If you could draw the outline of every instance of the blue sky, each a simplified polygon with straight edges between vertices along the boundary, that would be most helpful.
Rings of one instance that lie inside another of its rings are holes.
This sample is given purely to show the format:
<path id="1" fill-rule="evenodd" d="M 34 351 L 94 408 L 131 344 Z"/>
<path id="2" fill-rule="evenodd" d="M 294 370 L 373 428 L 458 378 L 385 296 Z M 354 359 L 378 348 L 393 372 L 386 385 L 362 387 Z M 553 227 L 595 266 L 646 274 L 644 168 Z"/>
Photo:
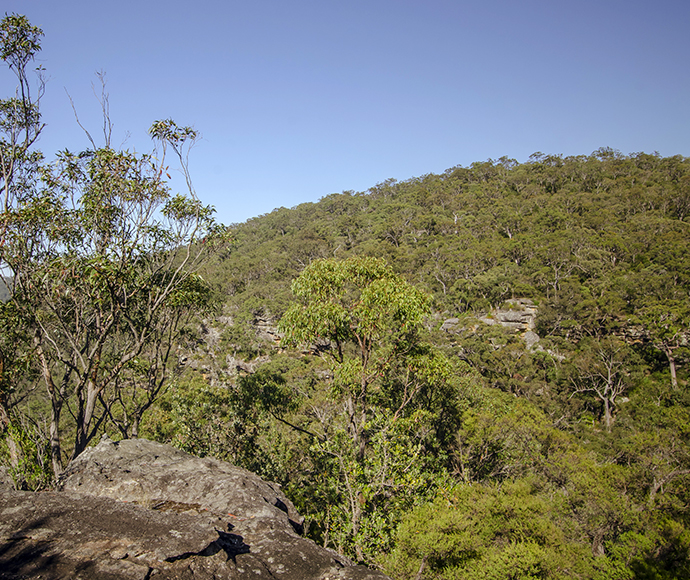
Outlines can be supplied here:
<path id="1" fill-rule="evenodd" d="M 504 155 L 525 162 L 533 152 L 569 155 L 588 154 L 605 145 L 625 153 L 658 151 L 662 155 L 690 155 L 690 3 L 686 0 L 569 0 L 416 0 L 243 0 L 149 1 L 3 0 L 3 12 L 24 14 L 45 33 L 40 61 L 49 77 L 43 112 L 47 126 L 40 146 L 49 158 L 59 149 L 82 150 L 89 145 L 75 121 L 66 92 L 72 96 L 82 121 L 94 135 L 100 129 L 100 108 L 91 90 L 97 70 L 107 74 L 115 143 L 143 152 L 151 147 L 146 131 L 155 119 L 171 118 L 196 128 L 203 136 L 191 155 L 191 169 L 199 198 L 216 207 L 218 220 L 228 224 L 346 190 L 363 191 L 388 178 L 404 179 Z M 13 92 L 13 77 L 2 69 L 0 79 L 2 97 Z"/>

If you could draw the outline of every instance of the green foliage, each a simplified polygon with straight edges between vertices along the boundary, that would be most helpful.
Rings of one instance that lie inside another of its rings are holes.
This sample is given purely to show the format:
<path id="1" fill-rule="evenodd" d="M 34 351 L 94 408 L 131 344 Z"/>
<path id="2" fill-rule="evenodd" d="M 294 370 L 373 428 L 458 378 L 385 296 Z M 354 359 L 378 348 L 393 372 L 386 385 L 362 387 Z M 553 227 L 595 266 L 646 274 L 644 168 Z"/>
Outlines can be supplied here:
<path id="1" fill-rule="evenodd" d="M 412 511 L 399 528 L 396 548 L 388 558 L 391 569 L 397 577 L 438 578 L 461 578 L 524 579 L 580 577 L 591 573 L 591 563 L 587 561 L 587 547 L 568 537 L 568 528 L 564 524 L 565 505 L 562 499 L 551 497 L 535 486 L 534 480 L 510 480 L 501 485 L 464 485 L 445 491 L 431 504 Z"/>
<path id="2" fill-rule="evenodd" d="M 419 350 L 418 330 L 429 309 L 429 298 L 407 283 L 380 259 L 352 257 L 344 261 L 324 260 L 313 262 L 293 283 L 293 292 L 300 301 L 288 310 L 281 319 L 280 328 L 284 335 L 284 344 L 307 346 L 319 343 L 323 353 L 331 360 L 334 377 L 332 385 L 334 398 L 343 400 L 348 414 L 349 432 L 359 450 L 356 455 L 361 459 L 364 455 L 367 438 L 367 418 L 372 397 L 384 389 L 381 383 L 399 380 L 402 391 L 402 400 L 396 416 L 415 398 L 434 372 L 440 382 L 448 378 L 438 366 L 433 370 L 427 365 L 435 361 L 434 356 L 424 357 Z M 394 369 L 404 371 L 404 375 L 389 376 Z M 407 369 L 397 369 L 404 359 Z M 391 407 L 392 401 L 383 401 Z"/>
<path id="3" fill-rule="evenodd" d="M 309 461 L 323 476 L 307 484 L 311 488 L 309 514 L 317 527 L 311 531 L 322 543 L 344 550 L 360 560 L 390 549 L 395 522 L 402 513 L 430 496 L 440 480 L 444 480 L 448 458 L 445 450 L 459 419 L 459 385 L 450 360 L 421 339 L 422 324 L 429 312 L 429 298 L 397 275 L 382 259 L 353 257 L 342 261 L 330 260 L 313 261 L 294 282 L 292 288 L 298 301 L 280 319 L 285 343 L 313 349 L 329 365 L 330 374 L 321 381 L 326 392 L 309 391 L 296 408 L 302 426 L 290 425 L 310 438 Z"/>
<path id="4" fill-rule="evenodd" d="M 395 523 L 453 482 L 485 489 L 528 481 L 534 497 L 553 508 L 538 515 L 561 530 L 551 546 L 525 537 L 483 550 L 485 573 L 508 578 L 513 569 L 524 577 L 669 578 L 669 569 L 686 567 L 685 530 L 688 473 L 684 424 L 689 332 L 686 307 L 690 302 L 687 194 L 690 172 L 689 159 L 603 150 L 576 157 L 536 154 L 525 164 L 502 158 L 403 181 L 389 180 L 361 193 L 345 192 L 287 210 L 283 208 L 233 227 L 234 246 L 218 260 L 212 282 L 226 289 L 233 319 L 251 321 L 258 313 L 281 317 L 287 344 L 301 346 L 301 371 L 281 363 L 293 406 L 267 413 L 283 451 L 303 467 L 285 466 L 283 484 L 311 522 L 309 533 L 321 543 L 344 549 L 362 561 L 383 563 L 394 577 L 415 578 L 423 556 L 402 571 L 386 553 L 398 555 Z M 383 306 L 368 297 L 361 273 L 380 274 L 384 288 L 395 277 L 425 294 L 420 324 L 409 334 L 396 319 L 394 303 L 407 292 L 375 290 Z M 509 298 L 531 298 L 537 306 L 537 345 L 528 348 L 521 333 L 481 322 Z M 375 483 L 384 471 L 414 490 L 415 499 L 381 491 Z M 233 344 L 252 344 L 255 338 L 240 327 L 231 331 Z M 419 475 L 405 480 L 406 457 L 418 457 Z M 265 342 L 261 350 L 236 349 L 238 356 L 271 355 Z M 454 331 L 438 330 L 441 320 L 457 317 Z M 291 302 L 288 281 L 294 278 L 295 302 Z M 435 577 L 427 564 L 421 577 Z"/>
<path id="5" fill-rule="evenodd" d="M 41 49 L 40 39 L 43 35 L 42 29 L 30 24 L 26 16 L 12 14 L 5 16 L 0 24 L 0 58 L 8 63 L 11 68 L 22 69 L 30 62 Z"/>
<path id="6" fill-rule="evenodd" d="M 617 406 L 617 401 L 630 388 L 637 365 L 637 359 L 634 352 L 624 342 L 612 337 L 608 337 L 604 339 L 585 339 L 580 342 L 578 350 L 574 355 L 570 367 L 570 380 L 574 388 L 573 394 L 585 393 L 590 392 L 594 394 L 603 408 L 603 422 L 607 430 L 611 431 L 614 420 L 614 413 Z"/>
<path id="7" fill-rule="evenodd" d="M 4 463 L 10 466 L 9 473 L 13 480 L 16 488 L 22 490 L 38 491 L 48 488 L 53 480 L 53 475 L 50 458 L 50 448 L 46 435 L 42 430 L 40 425 L 30 423 L 24 418 L 14 413 L 2 434 L 3 438 L 0 442 L 0 457 Z"/>
<path id="8" fill-rule="evenodd" d="M 307 267 L 292 285 L 293 294 L 301 301 L 286 312 L 281 320 L 281 328 L 285 333 L 285 343 L 290 344 L 306 344 L 319 339 L 333 341 L 340 364 L 344 361 L 343 349 L 348 341 L 358 345 L 363 364 L 367 363 L 375 344 L 379 342 L 388 342 L 387 338 L 393 331 L 393 325 L 397 326 L 396 332 L 404 333 L 414 331 L 429 312 L 429 301 L 427 297 L 394 273 L 392 269 L 378 258 L 353 258 L 340 262 L 333 260 L 319 260 Z"/>
<path id="9" fill-rule="evenodd" d="M 270 422 L 267 415 L 252 397 L 261 397 L 262 393 L 258 393 L 256 379 L 250 384 L 243 382 L 234 387 L 211 387 L 200 375 L 188 373 L 173 384 L 142 424 L 142 436 L 171 444 L 183 450 L 201 457 L 210 456 L 242 466 L 271 481 L 285 482 L 285 473 L 290 460 L 282 446 L 281 435 Z M 263 390 L 271 390 L 270 386 Z"/>
<path id="10" fill-rule="evenodd" d="M 54 423 L 58 421 L 57 413 L 71 389 L 78 406 L 77 429 L 72 456 L 78 455 L 95 433 L 94 426 L 101 424 L 95 407 L 98 401 L 112 417 L 112 404 L 116 401 L 124 406 L 118 385 L 125 384 L 128 365 L 138 356 L 153 358 L 146 383 L 147 403 L 135 406 L 136 422 L 161 388 L 172 343 L 181 321 L 210 304 L 210 291 L 205 281 L 194 271 L 207 250 L 197 243 L 215 227 L 210 213 L 193 200 L 170 212 L 169 204 L 180 205 L 179 198 L 171 198 L 150 158 L 104 148 L 78 156 L 64 151 L 54 169 L 44 171 L 46 186 L 2 214 L 8 227 L 3 254 L 4 262 L 15 274 L 17 281 L 12 298 L 27 311 L 29 326 L 36 328 L 37 347 L 44 381 L 54 403 Z"/>
<path id="11" fill-rule="evenodd" d="M 501 397 L 494 401 L 490 395 L 483 405 L 484 411 L 469 410 L 461 428 L 459 452 L 465 483 L 448 489 L 440 488 L 434 502 L 411 511 L 403 519 L 398 529 L 395 547 L 383 560 L 385 568 L 396 578 L 616 578 L 676 577 L 670 570 L 688 569 L 687 530 L 678 519 L 669 518 L 671 507 L 653 509 L 645 497 L 635 496 L 629 471 L 621 465 L 600 464 L 571 437 L 554 429 L 545 418 L 522 402 Z"/>
<path id="12" fill-rule="evenodd" d="M 41 31 L 22 16 L 6 16 L 0 25 L 2 56 L 19 80 L 17 94 L 0 106 L 0 191 L 3 200 L 0 216 L 0 267 L 12 282 L 8 301 L 0 311 L 0 326 L 5 331 L 0 348 L 0 428 L 7 429 L 12 409 L 23 396 L 49 401 L 50 444 L 54 474 L 59 475 L 65 458 L 75 458 L 109 421 L 125 436 L 136 436 L 140 419 L 159 395 L 171 375 L 171 360 L 183 327 L 190 317 L 208 311 L 213 293 L 198 271 L 209 254 L 227 241 L 227 232 L 213 221 L 213 210 L 197 200 L 188 172 L 186 155 L 197 133 L 168 121 L 155 123 L 152 133 L 160 151 L 143 155 L 111 148 L 108 111 L 104 104 L 104 145 L 99 147 L 87 132 L 92 148 L 77 154 L 64 150 L 51 165 L 44 163 L 41 154 L 30 150 L 42 130 L 38 105 L 44 88 L 39 74 L 38 94 L 32 93 L 26 70 L 40 48 Z M 187 181 L 188 193 L 172 195 L 163 176 L 167 175 L 166 148 L 174 150 Z M 30 353 L 30 368 L 21 368 L 23 357 L 8 340 L 29 338 L 21 346 Z M 15 385 L 33 384 L 19 393 Z M 11 454 L 11 462 L 18 463 L 22 457 Z M 65 422 L 63 410 L 72 416 Z"/>
<path id="13" fill-rule="evenodd" d="M 689 576 L 690 401 L 687 394 L 690 329 L 690 159 L 640 153 L 624 155 L 607 147 L 576 158 L 536 153 L 524 164 L 504 157 L 402 181 L 388 180 L 364 192 L 332 194 L 317 202 L 275 211 L 227 229 L 213 222 L 213 210 L 198 201 L 188 172 L 187 155 L 198 133 L 171 120 L 156 121 L 150 129 L 157 151 L 145 156 L 96 145 L 80 154 L 64 151 L 51 166 L 32 147 L 42 130 L 39 102 L 43 92 L 42 71 L 33 85 L 27 72 L 40 47 L 42 31 L 14 14 L 0 24 L 2 57 L 20 81 L 15 94 L 0 102 L 0 195 L 0 253 L 8 278 L 9 299 L 0 310 L 0 458 L 12 468 L 19 485 L 32 489 L 47 485 L 47 423 L 59 434 L 78 431 L 73 450 L 79 450 L 100 430 L 116 428 L 123 437 L 141 434 L 173 443 L 189 451 L 233 461 L 281 484 L 305 516 L 310 537 L 401 578 L 524 578 L 669 579 Z M 530 298 L 539 310 L 533 336 L 496 323 L 495 310 L 514 298 Z M 175 195 L 166 184 L 170 154 L 187 179 L 187 194 Z M 56 473 L 65 457 L 55 443 L 50 450 Z M 258 332 L 278 321 L 284 340 L 278 346 L 274 329 Z M 222 300 L 223 317 L 210 317 L 215 300 Z M 184 373 L 172 362 L 179 355 L 191 363 Z"/>
<path id="14" fill-rule="evenodd" d="M 645 328 L 654 347 L 665 354 L 668 360 L 671 377 L 671 383 L 674 389 L 678 387 L 676 364 L 677 350 L 681 353 L 688 350 L 688 334 L 690 334 L 690 302 L 685 295 L 683 299 L 663 299 L 659 301 L 652 301 L 638 310 L 637 318 Z"/>

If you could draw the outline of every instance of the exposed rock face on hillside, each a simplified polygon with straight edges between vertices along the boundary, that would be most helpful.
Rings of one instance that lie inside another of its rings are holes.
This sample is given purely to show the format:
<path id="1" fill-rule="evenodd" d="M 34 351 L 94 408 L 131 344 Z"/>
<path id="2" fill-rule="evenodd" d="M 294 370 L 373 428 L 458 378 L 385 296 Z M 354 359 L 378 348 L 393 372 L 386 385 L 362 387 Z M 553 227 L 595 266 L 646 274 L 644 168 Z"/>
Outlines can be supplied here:
<path id="1" fill-rule="evenodd" d="M 481 321 L 487 324 L 499 324 L 507 328 L 520 332 L 533 331 L 535 327 L 535 323 L 537 312 L 537 308 L 530 299 L 522 298 L 517 299 L 509 299 L 505 301 L 505 307 L 494 310 L 490 316 L 480 318 Z"/>
<path id="2" fill-rule="evenodd" d="M 482 322 L 489 325 L 499 325 L 521 334 L 522 338 L 530 349 L 534 347 L 539 340 L 539 336 L 535 332 L 535 323 L 538 312 L 536 305 L 529 299 L 523 298 L 509 299 L 505 301 L 505 307 L 493 310 L 489 315 L 483 316 L 478 319 Z M 452 318 L 444 321 L 441 329 L 450 333 L 457 333 L 460 322 L 459 318 Z"/>
<path id="3" fill-rule="evenodd" d="M 278 329 L 278 319 L 269 315 L 261 316 L 257 315 L 254 320 L 254 325 L 256 329 L 257 338 L 277 344 L 280 342 L 282 336 Z"/>
<path id="4" fill-rule="evenodd" d="M 286 580 L 385 580 L 385 575 L 353 564 L 349 560 L 300 536 L 302 518 L 276 485 L 265 482 L 250 472 L 210 458 L 200 459 L 168 446 L 140 439 L 116 442 L 106 439 L 71 463 L 60 481 L 58 492 L 32 493 L 15 491 L 6 486 L 0 488 L 0 579 L 38 578 L 129 579 L 207 579 L 278 578 Z"/>

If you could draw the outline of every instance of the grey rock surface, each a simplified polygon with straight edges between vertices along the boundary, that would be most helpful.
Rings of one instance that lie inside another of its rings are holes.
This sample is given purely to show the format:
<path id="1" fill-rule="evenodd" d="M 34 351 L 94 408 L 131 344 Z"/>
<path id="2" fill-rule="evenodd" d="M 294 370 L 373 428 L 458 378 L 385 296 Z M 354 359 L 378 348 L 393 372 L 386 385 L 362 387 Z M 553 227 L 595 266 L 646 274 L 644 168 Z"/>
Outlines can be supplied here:
<path id="1" fill-rule="evenodd" d="M 176 557 L 184 554 L 201 553 L 219 540 L 219 533 L 211 523 L 186 514 L 168 514 L 102 498 L 93 497 L 83 498 L 73 494 L 51 492 L 37 493 L 6 490 L 0 492 L 0 578 L 146 578 L 154 565 L 167 572 L 178 567 L 174 565 Z"/>
<path id="2" fill-rule="evenodd" d="M 492 312 L 492 317 L 483 317 L 479 319 L 486 324 L 499 324 L 504 327 L 523 332 L 528 331 L 533 331 L 535 327 L 535 322 L 538 310 L 531 300 L 523 298 L 517 299 L 509 299 L 505 301 L 507 307 L 497 309 Z"/>
<path id="3" fill-rule="evenodd" d="M 529 349 L 536 348 L 540 338 L 535 331 L 538 309 L 532 300 L 526 298 L 506 299 L 504 308 L 493 309 L 490 313 L 480 316 L 477 320 L 482 323 L 489 325 L 499 325 L 520 334 Z M 476 331 L 476 325 L 462 326 L 460 318 L 448 318 L 442 323 L 441 330 L 450 334 L 460 334 L 466 330 Z"/>
<path id="4" fill-rule="evenodd" d="M 8 468 L 0 465 L 0 489 L 14 489 L 14 484 Z"/>
<path id="5" fill-rule="evenodd" d="M 172 447 L 143 439 L 124 440 L 116 443 L 106 437 L 95 447 L 87 449 L 68 466 L 58 482 L 58 489 L 78 493 L 137 503 L 149 507 L 164 507 L 168 504 L 182 510 L 218 514 L 234 522 L 244 522 L 248 527 L 267 518 L 275 529 L 292 532 L 301 528 L 302 518 L 277 485 L 266 482 L 251 472 L 212 458 L 199 458 Z"/>
<path id="6" fill-rule="evenodd" d="M 87 450 L 70 464 L 60 480 L 57 492 L 29 493 L 0 488 L 0 579 L 39 578 L 147 579 L 152 578 L 218 579 L 267 578 L 289 580 L 383 580 L 387 576 L 360 566 L 355 566 L 347 559 L 300 536 L 302 519 L 277 485 L 266 482 L 250 472 L 210 458 L 200 459 L 168 446 L 140 439 L 115 442 L 105 439 L 95 447 Z"/>

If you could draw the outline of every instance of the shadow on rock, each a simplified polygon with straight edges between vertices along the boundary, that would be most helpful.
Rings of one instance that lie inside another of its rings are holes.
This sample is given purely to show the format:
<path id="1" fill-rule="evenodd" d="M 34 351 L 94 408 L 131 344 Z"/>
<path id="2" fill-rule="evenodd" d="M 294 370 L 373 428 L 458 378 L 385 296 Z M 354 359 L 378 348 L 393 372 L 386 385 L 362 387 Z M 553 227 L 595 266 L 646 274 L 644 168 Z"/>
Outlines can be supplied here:
<path id="1" fill-rule="evenodd" d="M 222 551 L 227 555 L 227 560 L 231 560 L 236 564 L 236 556 L 250 553 L 250 546 L 245 544 L 242 536 L 217 530 L 219 538 L 199 553 L 190 552 L 166 559 L 166 562 L 174 562 L 187 559 L 194 556 L 210 557 L 215 555 Z"/>

